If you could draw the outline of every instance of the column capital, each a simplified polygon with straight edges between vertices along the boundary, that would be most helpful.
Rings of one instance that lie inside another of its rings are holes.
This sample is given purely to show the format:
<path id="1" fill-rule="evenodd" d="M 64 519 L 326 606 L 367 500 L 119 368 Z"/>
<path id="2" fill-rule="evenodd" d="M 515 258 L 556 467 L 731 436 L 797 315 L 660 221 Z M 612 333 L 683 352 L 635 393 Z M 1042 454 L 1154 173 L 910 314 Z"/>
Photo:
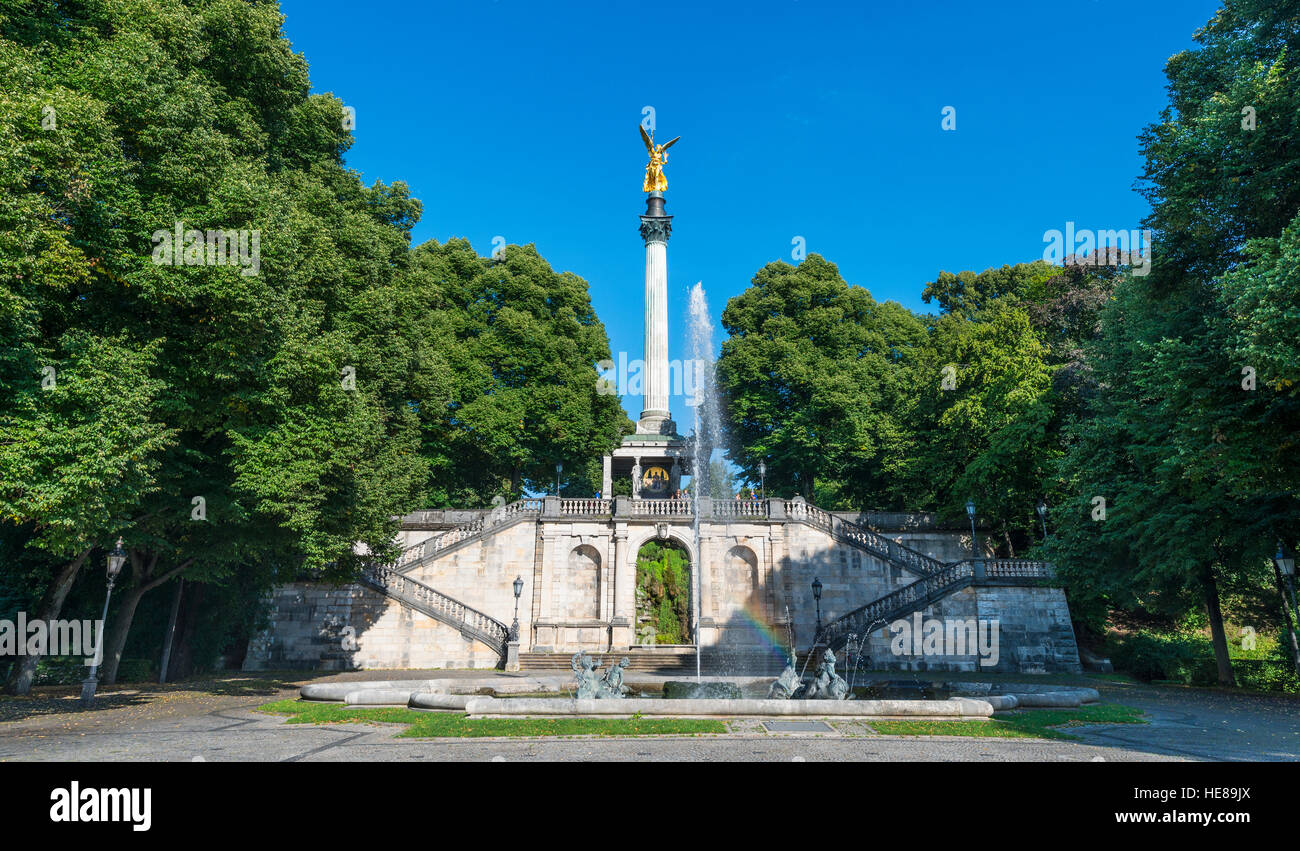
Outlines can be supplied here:
<path id="1" fill-rule="evenodd" d="M 671 232 L 671 224 L 672 216 L 651 216 L 641 215 L 640 232 L 644 242 L 648 244 L 656 242 L 666 243 L 669 239 Z"/>

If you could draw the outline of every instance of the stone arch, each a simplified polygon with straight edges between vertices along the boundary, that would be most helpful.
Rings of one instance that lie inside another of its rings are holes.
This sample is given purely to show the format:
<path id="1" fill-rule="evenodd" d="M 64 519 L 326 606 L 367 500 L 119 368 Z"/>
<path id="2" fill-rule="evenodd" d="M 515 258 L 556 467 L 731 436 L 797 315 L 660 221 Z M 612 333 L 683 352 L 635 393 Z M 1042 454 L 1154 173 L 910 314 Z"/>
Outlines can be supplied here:
<path id="1" fill-rule="evenodd" d="M 583 544 L 572 549 L 556 577 L 552 592 L 556 613 L 559 618 L 569 620 L 597 620 L 600 615 L 601 558 L 597 549 L 591 545 Z"/>
<path id="2" fill-rule="evenodd" d="M 665 524 L 647 534 L 637 536 L 639 540 L 632 552 L 634 562 L 636 614 L 634 628 L 634 640 L 639 644 L 693 644 L 695 613 L 693 603 L 694 585 L 696 565 L 689 542 L 670 532 Z M 658 552 L 651 548 L 652 544 L 658 544 Z M 670 557 L 668 552 L 677 552 L 676 556 Z"/>
<path id="3" fill-rule="evenodd" d="M 632 532 L 629 536 L 629 557 L 634 566 L 637 554 L 643 545 L 654 540 L 664 541 L 685 551 L 692 565 L 698 564 L 697 554 L 692 543 L 692 534 L 690 530 L 681 531 L 668 524 L 663 524 L 668 528 L 661 530 L 651 527 L 639 534 Z"/>

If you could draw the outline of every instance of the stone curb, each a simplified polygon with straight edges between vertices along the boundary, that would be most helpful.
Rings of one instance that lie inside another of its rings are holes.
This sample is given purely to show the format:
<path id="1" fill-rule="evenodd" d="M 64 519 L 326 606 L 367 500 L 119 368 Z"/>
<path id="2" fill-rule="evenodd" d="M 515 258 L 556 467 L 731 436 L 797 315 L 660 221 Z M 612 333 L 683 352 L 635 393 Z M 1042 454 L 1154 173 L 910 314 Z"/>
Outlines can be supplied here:
<path id="1" fill-rule="evenodd" d="M 408 706 L 414 694 L 408 689 L 363 689 L 346 694 L 343 702 L 348 705 L 383 705 Z"/>
<path id="2" fill-rule="evenodd" d="M 475 698 L 470 695 L 454 695 L 427 693 L 414 693 L 409 696 L 409 705 L 414 708 L 431 709 L 445 709 L 464 710 L 468 702 Z"/>
<path id="3" fill-rule="evenodd" d="M 555 698 L 517 698 L 502 700 L 490 697 L 472 697 L 464 707 L 469 717 L 490 717 L 524 715 L 535 716 L 628 716 L 636 714 L 649 717 L 840 716 L 871 718 L 943 717 L 948 718 L 987 718 L 993 714 L 993 707 L 988 701 L 965 698 L 952 698 L 942 701 L 910 700 L 819 701 L 742 699 L 738 700 L 703 699 L 661 700 L 652 699 L 582 700 Z"/>

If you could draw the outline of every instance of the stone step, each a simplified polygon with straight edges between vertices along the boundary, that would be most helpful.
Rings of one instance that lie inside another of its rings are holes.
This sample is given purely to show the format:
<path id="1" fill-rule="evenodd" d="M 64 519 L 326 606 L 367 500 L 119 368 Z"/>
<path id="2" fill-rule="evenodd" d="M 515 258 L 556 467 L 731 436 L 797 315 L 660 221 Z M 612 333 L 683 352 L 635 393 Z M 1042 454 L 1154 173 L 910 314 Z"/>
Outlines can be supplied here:
<path id="1" fill-rule="evenodd" d="M 695 671 L 695 655 L 692 649 L 689 653 L 650 653 L 630 651 L 607 653 L 588 653 L 602 667 L 606 667 L 610 664 L 617 664 L 619 660 L 625 656 L 629 658 L 628 670 L 648 672 L 681 671 Z M 521 670 L 571 670 L 572 653 L 563 652 L 551 653 L 526 652 L 519 655 Z"/>
<path id="2" fill-rule="evenodd" d="M 636 648 L 630 650 L 588 654 L 603 668 L 616 664 L 625 656 L 629 659 L 628 670 L 642 672 L 694 674 L 696 670 L 696 656 L 693 648 L 675 647 L 662 649 Z M 785 664 L 774 655 L 760 649 L 716 650 L 707 647 L 700 658 L 700 671 L 715 675 L 723 674 L 742 676 L 777 676 Z M 528 671 L 571 671 L 572 652 L 524 652 L 519 655 L 521 669 Z"/>

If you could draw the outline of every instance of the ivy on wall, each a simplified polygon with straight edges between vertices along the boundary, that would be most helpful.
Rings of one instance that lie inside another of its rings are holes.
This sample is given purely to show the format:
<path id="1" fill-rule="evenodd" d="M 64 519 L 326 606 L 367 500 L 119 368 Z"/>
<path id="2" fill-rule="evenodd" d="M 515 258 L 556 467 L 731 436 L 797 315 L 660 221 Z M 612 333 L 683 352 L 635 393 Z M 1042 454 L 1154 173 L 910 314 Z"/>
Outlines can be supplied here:
<path id="1" fill-rule="evenodd" d="M 690 563 L 687 554 L 679 548 L 652 540 L 639 549 L 636 572 L 638 609 L 638 624 L 647 623 L 653 627 L 657 644 L 690 644 Z"/>

